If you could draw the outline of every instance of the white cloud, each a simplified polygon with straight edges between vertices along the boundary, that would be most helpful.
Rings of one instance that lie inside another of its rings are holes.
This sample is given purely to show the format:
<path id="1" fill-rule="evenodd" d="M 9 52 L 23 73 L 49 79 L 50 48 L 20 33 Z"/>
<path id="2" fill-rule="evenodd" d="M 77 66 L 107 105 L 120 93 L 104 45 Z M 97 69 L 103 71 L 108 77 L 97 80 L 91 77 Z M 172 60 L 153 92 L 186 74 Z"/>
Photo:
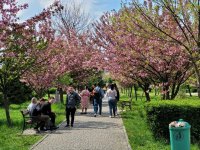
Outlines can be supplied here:
<path id="1" fill-rule="evenodd" d="M 20 4 L 28 3 L 32 0 L 18 0 L 16 1 Z"/>
<path id="2" fill-rule="evenodd" d="M 91 18 L 96 19 L 98 19 L 103 13 L 104 12 L 109 11 L 112 9 L 117 7 L 116 4 L 120 4 L 120 1 L 122 0 L 60 0 L 63 4 L 72 5 L 72 3 L 79 4 L 81 4 L 82 10 L 89 14 L 90 14 Z M 25 10 L 20 11 L 18 15 L 23 20 L 33 16 L 37 14 L 42 11 L 43 8 L 46 8 L 54 2 L 56 0 L 17 0 L 18 4 L 22 4 L 27 3 L 29 4 L 29 7 Z"/>
<path id="3" fill-rule="evenodd" d="M 41 7 L 46 8 L 52 4 L 54 4 L 52 3 L 56 0 L 38 0 L 38 1 L 41 6 Z"/>

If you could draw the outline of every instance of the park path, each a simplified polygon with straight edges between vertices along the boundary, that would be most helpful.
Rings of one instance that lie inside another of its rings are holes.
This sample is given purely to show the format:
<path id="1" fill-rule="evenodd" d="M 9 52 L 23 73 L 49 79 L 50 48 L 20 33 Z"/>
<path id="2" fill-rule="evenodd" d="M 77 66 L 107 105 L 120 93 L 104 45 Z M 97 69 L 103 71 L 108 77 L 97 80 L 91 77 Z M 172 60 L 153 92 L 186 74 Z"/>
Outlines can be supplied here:
<path id="1" fill-rule="evenodd" d="M 119 116 L 115 118 L 109 118 L 108 109 L 108 105 L 106 101 L 105 100 L 103 101 L 102 116 L 93 117 L 93 112 L 92 108 L 89 109 L 87 115 L 83 114 L 85 115 L 80 114 L 80 111 L 76 112 L 74 127 L 72 128 L 65 128 L 66 122 L 64 122 L 60 125 L 59 129 L 51 133 L 46 135 L 43 139 L 31 147 L 31 150 L 131 150 L 125 130 L 123 124 L 122 120 Z"/>

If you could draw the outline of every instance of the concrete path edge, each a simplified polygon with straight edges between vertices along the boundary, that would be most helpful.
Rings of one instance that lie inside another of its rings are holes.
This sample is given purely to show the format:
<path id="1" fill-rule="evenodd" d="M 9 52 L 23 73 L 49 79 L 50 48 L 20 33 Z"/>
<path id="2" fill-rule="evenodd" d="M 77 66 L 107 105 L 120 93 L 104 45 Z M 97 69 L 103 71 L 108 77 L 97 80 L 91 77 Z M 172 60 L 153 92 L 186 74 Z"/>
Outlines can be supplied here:
<path id="1" fill-rule="evenodd" d="M 45 134 L 47 135 L 43 135 L 45 136 L 41 138 L 43 139 L 41 139 L 33 145 L 31 146 L 29 150 L 32 150 L 33 149 L 45 139 L 49 136 L 50 133 Z M 58 126 L 59 128 L 61 124 L 67 121 L 66 120 L 62 121 Z"/>

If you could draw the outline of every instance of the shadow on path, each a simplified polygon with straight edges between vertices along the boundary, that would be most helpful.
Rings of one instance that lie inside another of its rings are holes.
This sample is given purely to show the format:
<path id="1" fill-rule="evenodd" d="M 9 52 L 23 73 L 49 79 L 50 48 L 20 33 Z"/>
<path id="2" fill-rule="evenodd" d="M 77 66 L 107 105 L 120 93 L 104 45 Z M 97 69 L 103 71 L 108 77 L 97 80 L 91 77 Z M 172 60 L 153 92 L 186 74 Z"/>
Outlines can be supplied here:
<path id="1" fill-rule="evenodd" d="M 85 129 L 83 130 L 89 129 L 87 130 L 96 129 L 107 129 L 111 128 L 113 129 L 117 128 L 117 129 L 122 127 L 118 124 L 113 122 L 114 123 L 109 122 L 105 122 L 93 121 L 88 121 L 86 122 L 76 122 L 76 126 L 75 124 L 74 127 L 64 127 L 64 126 L 59 129 L 60 130 L 80 130 Z"/>

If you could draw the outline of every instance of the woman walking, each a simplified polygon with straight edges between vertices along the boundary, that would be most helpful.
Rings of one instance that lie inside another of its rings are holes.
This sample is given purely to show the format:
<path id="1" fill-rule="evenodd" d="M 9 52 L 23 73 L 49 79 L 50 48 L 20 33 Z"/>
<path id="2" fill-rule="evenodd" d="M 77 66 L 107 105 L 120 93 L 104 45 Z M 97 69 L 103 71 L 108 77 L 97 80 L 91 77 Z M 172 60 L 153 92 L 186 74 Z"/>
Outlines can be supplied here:
<path id="1" fill-rule="evenodd" d="M 87 114 L 87 109 L 89 105 L 90 96 L 90 92 L 88 91 L 88 87 L 86 86 L 84 90 L 80 93 L 81 98 L 81 102 L 82 112 L 81 114 Z M 85 109 L 85 113 L 84 111 Z"/>
<path id="2" fill-rule="evenodd" d="M 114 118 L 116 114 L 115 115 L 116 111 L 115 108 L 116 110 L 116 99 L 117 93 L 115 89 L 114 90 L 114 86 L 115 85 L 111 84 L 109 89 L 108 89 L 106 93 L 106 97 L 108 97 L 109 110 L 110 116 L 109 115 L 110 119 L 112 117 L 112 113 L 114 114 Z"/>
<path id="3" fill-rule="evenodd" d="M 119 102 L 120 96 L 119 91 L 117 86 L 115 82 L 113 85 L 114 85 L 114 89 L 115 89 L 117 93 L 116 100 L 116 105 L 115 112 L 116 110 L 116 115 L 118 115 L 117 106 L 118 100 Z"/>

